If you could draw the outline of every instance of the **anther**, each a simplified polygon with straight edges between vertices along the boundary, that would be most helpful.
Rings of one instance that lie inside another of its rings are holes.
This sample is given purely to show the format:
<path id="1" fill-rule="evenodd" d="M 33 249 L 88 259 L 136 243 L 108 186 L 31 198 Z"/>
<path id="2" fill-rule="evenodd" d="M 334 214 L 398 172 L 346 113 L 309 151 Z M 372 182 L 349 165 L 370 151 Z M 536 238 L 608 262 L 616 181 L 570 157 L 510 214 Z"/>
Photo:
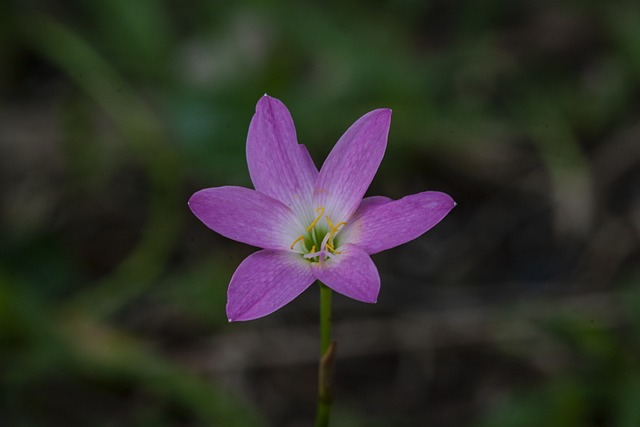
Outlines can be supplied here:
<path id="1" fill-rule="evenodd" d="M 329 217 L 330 216 L 325 216 L 326 219 L 330 230 L 333 229 L 333 225 Z"/>
<path id="2" fill-rule="evenodd" d="M 326 243 L 326 247 L 332 251 L 332 252 L 336 254 L 340 254 L 343 252 L 339 251 L 336 251 L 334 247 L 329 243 Z"/>
<path id="3" fill-rule="evenodd" d="M 340 227 L 345 225 L 348 223 L 344 222 L 339 222 L 341 223 L 336 224 L 336 226 L 331 228 L 330 233 L 329 241 L 332 242 L 333 240 L 334 235 L 337 233 Z"/>
<path id="4" fill-rule="evenodd" d="M 307 229 L 308 232 L 310 232 L 324 214 L 324 207 L 319 207 L 316 209 L 316 213 L 320 212 L 319 215 L 318 215 Z"/>
<path id="5" fill-rule="evenodd" d="M 292 251 L 294 247 L 299 241 L 303 241 L 304 240 L 304 236 L 301 236 L 297 238 L 292 244 L 290 248 Z"/>

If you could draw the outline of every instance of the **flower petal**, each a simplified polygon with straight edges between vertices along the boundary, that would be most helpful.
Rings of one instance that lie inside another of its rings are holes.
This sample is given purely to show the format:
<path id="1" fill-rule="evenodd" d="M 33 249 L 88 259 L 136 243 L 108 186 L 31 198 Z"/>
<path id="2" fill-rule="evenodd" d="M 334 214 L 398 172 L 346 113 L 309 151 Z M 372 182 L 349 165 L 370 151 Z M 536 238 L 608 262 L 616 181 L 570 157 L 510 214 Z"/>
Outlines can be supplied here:
<path id="1" fill-rule="evenodd" d="M 433 227 L 447 215 L 455 205 L 453 199 L 446 194 L 439 192 L 424 192 L 405 197 L 401 199 L 384 203 L 370 203 L 358 209 L 351 220 L 340 233 L 340 241 L 356 244 L 369 254 L 373 254 L 405 243 L 418 237 Z"/>
<path id="2" fill-rule="evenodd" d="M 386 147 L 391 117 L 391 109 L 378 109 L 368 113 L 359 119 L 347 130 L 336 144 L 321 168 L 314 189 L 314 207 L 323 206 L 334 223 L 345 221 L 357 209 L 379 166 L 383 157 Z"/>
<path id="3" fill-rule="evenodd" d="M 393 201 L 392 199 L 384 196 L 372 196 L 363 199 L 352 217 L 352 221 L 359 216 L 363 215 L 367 211 L 372 208 L 381 204 L 384 204 Z"/>
<path id="4" fill-rule="evenodd" d="M 220 234 L 231 239 L 262 248 L 273 249 L 287 249 L 304 228 L 298 223 L 292 210 L 278 201 L 257 191 L 241 187 L 226 186 L 222 187 L 204 189 L 197 192 L 191 197 L 188 203 L 192 211 L 206 226 Z"/>
<path id="5" fill-rule="evenodd" d="M 311 263 L 311 270 L 317 279 L 335 291 L 359 301 L 370 303 L 376 303 L 380 287 L 380 278 L 377 269 L 375 265 L 369 256 L 364 250 L 353 244 L 344 244 L 339 249 L 341 254 L 333 256 L 333 257 L 320 263 Z"/>
<path id="6" fill-rule="evenodd" d="M 286 106 L 280 101 L 265 94 L 257 103 L 256 112 L 252 119 L 249 129 L 247 140 L 247 160 L 250 176 L 256 190 L 268 195 L 291 207 L 298 214 L 303 214 L 310 210 L 305 209 L 309 204 L 313 188 L 318 172 L 305 147 L 298 144 L 293 120 Z"/>
<path id="7" fill-rule="evenodd" d="M 309 287 L 315 280 L 307 261 L 295 254 L 285 251 L 261 250 L 247 257 L 237 268 L 231 280 L 228 291 L 228 298 L 226 310 L 229 321 L 241 321 L 250 320 L 265 316 L 279 309 L 291 301 Z"/>

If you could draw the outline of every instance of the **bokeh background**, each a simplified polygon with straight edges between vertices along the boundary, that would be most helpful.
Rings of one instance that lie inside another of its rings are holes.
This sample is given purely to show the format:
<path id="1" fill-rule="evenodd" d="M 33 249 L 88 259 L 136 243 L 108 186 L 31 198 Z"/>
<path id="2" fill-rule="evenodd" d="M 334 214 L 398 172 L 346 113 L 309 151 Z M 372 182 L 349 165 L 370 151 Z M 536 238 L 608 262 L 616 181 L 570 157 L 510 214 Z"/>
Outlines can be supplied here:
<path id="1" fill-rule="evenodd" d="M 206 229 L 187 209 L 188 196 L 202 188 L 223 185 L 251 186 L 243 152 L 246 134 L 256 101 L 265 92 L 284 101 L 294 116 L 300 142 L 306 144 L 319 166 L 345 128 L 368 110 L 389 106 L 394 112 L 387 154 L 369 192 L 397 198 L 419 191 L 438 190 L 451 194 L 459 205 L 439 226 L 414 242 L 375 256 L 383 283 L 378 305 L 361 304 L 338 295 L 333 300 L 338 353 L 334 425 L 338 427 L 383 426 L 602 426 L 640 426 L 640 6 L 637 1 L 354 1 L 255 2 L 150 0 L 1 1 L 0 6 L 0 426 L 310 426 L 315 412 L 318 290 L 314 287 L 274 315 L 249 323 L 228 324 L 224 312 L 227 284 L 237 264 L 255 249 L 225 239 Z"/>

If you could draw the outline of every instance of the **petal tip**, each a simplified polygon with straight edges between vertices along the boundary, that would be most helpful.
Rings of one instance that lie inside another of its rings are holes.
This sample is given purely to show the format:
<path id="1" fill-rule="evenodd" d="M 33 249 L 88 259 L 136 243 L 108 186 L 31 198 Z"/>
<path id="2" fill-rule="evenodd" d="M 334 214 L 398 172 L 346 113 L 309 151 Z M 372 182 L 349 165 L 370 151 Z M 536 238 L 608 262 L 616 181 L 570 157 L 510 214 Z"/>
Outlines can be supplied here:
<path id="1" fill-rule="evenodd" d="M 244 318 L 238 313 L 231 313 L 227 312 L 227 315 L 228 323 L 237 323 L 237 322 L 246 320 L 248 320 Z"/>
<path id="2" fill-rule="evenodd" d="M 382 108 L 378 110 L 380 113 L 380 115 L 386 118 L 390 118 L 392 115 L 392 109 L 388 108 Z"/>
<path id="3" fill-rule="evenodd" d="M 273 101 L 277 100 L 266 93 L 262 96 L 261 96 L 256 105 L 256 112 L 260 112 L 259 111 L 269 107 Z"/>
<path id="4" fill-rule="evenodd" d="M 226 311 L 226 315 L 229 323 L 236 323 L 240 321 L 242 321 L 251 320 L 246 318 L 248 316 L 243 316 L 242 310 L 238 310 L 238 307 L 230 307 L 228 303 L 228 305 Z"/>
<path id="5" fill-rule="evenodd" d="M 435 191 L 431 192 L 427 192 L 425 193 L 430 193 L 440 199 L 439 203 L 444 206 L 450 206 L 449 210 L 450 209 L 452 209 L 458 205 L 456 201 L 448 194 L 443 192 L 438 191 Z"/>
<path id="6" fill-rule="evenodd" d="M 193 213 L 197 216 L 199 214 L 197 213 L 198 207 L 198 203 L 200 191 L 198 191 L 191 196 L 187 202 L 187 205 L 192 212 Z"/>
<path id="7" fill-rule="evenodd" d="M 391 123 L 392 117 L 392 110 L 388 108 L 382 108 L 371 111 L 369 114 L 371 115 L 369 117 L 376 123 L 388 132 Z"/>
<path id="8" fill-rule="evenodd" d="M 379 109 L 373 110 L 372 113 L 381 117 L 388 118 L 390 118 L 392 114 L 392 110 L 389 108 L 381 108 Z"/>
<path id="9" fill-rule="evenodd" d="M 451 209 L 452 209 L 458 205 L 458 204 L 451 196 L 447 195 L 449 199 L 451 205 Z"/>
<path id="10" fill-rule="evenodd" d="M 193 209 L 193 205 L 196 199 L 197 194 L 198 196 L 199 191 L 195 193 L 188 199 L 187 204 L 189 207 Z"/>

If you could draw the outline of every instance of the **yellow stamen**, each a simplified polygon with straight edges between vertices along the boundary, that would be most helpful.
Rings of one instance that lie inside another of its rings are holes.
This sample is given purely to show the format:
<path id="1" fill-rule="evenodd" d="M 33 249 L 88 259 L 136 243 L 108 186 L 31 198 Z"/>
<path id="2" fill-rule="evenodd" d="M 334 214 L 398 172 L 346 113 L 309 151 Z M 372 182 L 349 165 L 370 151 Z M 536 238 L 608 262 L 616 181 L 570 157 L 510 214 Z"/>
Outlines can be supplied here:
<path id="1" fill-rule="evenodd" d="M 319 207 L 316 209 L 316 213 L 320 212 L 320 213 L 311 224 L 307 229 L 308 232 L 310 232 L 324 214 L 324 209 L 323 207 Z"/>
<path id="2" fill-rule="evenodd" d="M 303 241 L 304 240 L 304 236 L 301 236 L 297 238 L 292 244 L 290 248 L 292 251 L 294 247 L 299 241 Z"/>
<path id="3" fill-rule="evenodd" d="M 324 217 L 326 218 L 330 231 L 333 227 L 333 225 L 329 217 L 328 216 Z"/>
<path id="4" fill-rule="evenodd" d="M 331 228 L 329 240 L 329 242 L 333 242 L 333 238 L 334 236 L 338 231 L 340 227 L 347 224 L 346 222 L 341 222 L 337 224 L 336 225 L 336 226 Z"/>
<path id="5" fill-rule="evenodd" d="M 313 245 L 310 252 L 308 253 L 311 254 L 315 253 L 315 249 L 316 247 L 317 246 Z"/>
<path id="6" fill-rule="evenodd" d="M 336 251 L 334 247 L 331 244 L 327 243 L 326 243 L 326 247 L 336 254 L 341 254 L 342 252 L 340 251 Z"/>

